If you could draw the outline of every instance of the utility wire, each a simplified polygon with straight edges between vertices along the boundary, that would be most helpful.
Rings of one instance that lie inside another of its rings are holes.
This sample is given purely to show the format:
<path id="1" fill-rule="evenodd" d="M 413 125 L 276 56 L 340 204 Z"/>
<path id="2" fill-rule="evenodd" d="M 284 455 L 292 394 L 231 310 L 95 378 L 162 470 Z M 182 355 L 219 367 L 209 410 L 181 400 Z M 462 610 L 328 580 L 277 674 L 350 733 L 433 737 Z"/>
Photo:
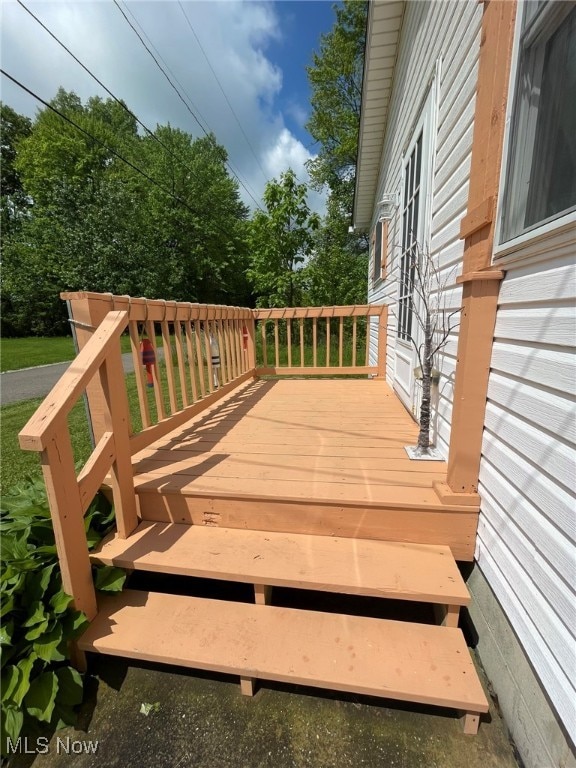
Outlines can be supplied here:
<path id="1" fill-rule="evenodd" d="M 186 108 L 205 135 L 208 136 L 208 132 L 204 127 L 197 116 L 188 104 L 175 84 L 146 43 L 141 35 L 132 23 L 122 8 L 117 0 L 112 0 L 128 24 L 134 32 L 142 44 L 180 99 Z M 239 182 L 252 199 L 257 207 L 262 210 L 258 202 L 250 191 L 246 185 L 238 175 L 232 168 L 228 160 L 226 163 Z"/>
<path id="2" fill-rule="evenodd" d="M 167 71 L 171 74 L 173 81 L 180 87 L 180 93 L 184 95 L 189 105 L 193 108 L 204 123 L 206 127 L 203 127 L 204 133 L 208 136 L 208 131 L 212 131 L 205 117 L 191 98 L 188 92 L 164 58 L 147 33 L 131 9 L 125 4 L 125 11 L 131 16 L 133 21 L 139 29 L 144 38 L 147 40 L 150 47 L 155 53 L 157 58 L 161 61 Z M 229 159 L 226 163 L 232 174 L 240 184 L 242 176 L 239 171 Z M 244 181 L 244 187 L 253 200 L 258 196 L 254 189 L 249 185 L 247 181 Z M 256 203 L 257 207 L 262 208 Z"/>
<path id="3" fill-rule="evenodd" d="M 182 167 L 186 168 L 193 178 L 197 178 L 190 167 L 179 157 L 147 127 L 129 107 L 110 90 L 72 51 L 20 0 L 16 1 L 64 50 L 65 50 L 111 97 L 116 102 L 138 123 L 151 138 L 155 141 L 172 157 L 179 162 Z M 233 238 L 228 232 L 229 237 Z"/>
<path id="4" fill-rule="evenodd" d="M 169 197 L 177 202 L 189 211 L 196 216 L 202 216 L 199 212 L 191 208 L 186 202 L 176 195 L 171 192 L 159 182 L 107 144 L 92 134 L 26 86 L 1 67 L 0 72 L 2 74 L 15 84 L 65 121 L 74 127 L 89 138 L 96 142 L 161 190 Z M 215 222 L 213 222 L 217 229 L 229 238 L 234 237 Z"/>
<path id="5" fill-rule="evenodd" d="M 196 32 L 182 4 L 179 0 L 178 4 L 187 23 L 217 83 L 223 96 L 226 101 L 247 144 L 250 149 L 265 180 L 268 181 L 266 174 L 246 133 L 224 89 Z"/>

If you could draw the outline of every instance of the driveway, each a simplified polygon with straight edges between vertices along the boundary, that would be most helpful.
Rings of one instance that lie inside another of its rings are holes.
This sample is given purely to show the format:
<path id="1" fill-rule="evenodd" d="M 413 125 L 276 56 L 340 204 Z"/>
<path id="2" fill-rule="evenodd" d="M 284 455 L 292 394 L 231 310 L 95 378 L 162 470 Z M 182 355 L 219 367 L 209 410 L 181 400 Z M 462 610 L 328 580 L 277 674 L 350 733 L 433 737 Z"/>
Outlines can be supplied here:
<path id="1" fill-rule="evenodd" d="M 68 362 L 46 365 L 6 372 L 0 374 L 0 401 L 2 405 L 46 396 L 72 362 Z M 131 373 L 134 369 L 131 353 L 126 353 L 122 356 L 125 373 Z"/>

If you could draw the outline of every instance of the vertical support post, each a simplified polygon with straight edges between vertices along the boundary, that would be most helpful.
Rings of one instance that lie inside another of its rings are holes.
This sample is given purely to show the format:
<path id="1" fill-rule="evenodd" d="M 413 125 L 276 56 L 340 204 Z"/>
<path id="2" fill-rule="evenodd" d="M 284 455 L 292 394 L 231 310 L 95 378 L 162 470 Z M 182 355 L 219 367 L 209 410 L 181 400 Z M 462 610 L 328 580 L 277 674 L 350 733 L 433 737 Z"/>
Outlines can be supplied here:
<path id="1" fill-rule="evenodd" d="M 255 679 L 250 677 L 241 676 L 240 678 L 241 694 L 247 696 L 253 696 L 255 692 Z"/>
<path id="2" fill-rule="evenodd" d="M 448 486 L 453 493 L 475 493 L 477 489 L 490 364 L 500 282 L 505 274 L 491 267 L 495 226 L 494 215 L 496 210 L 502 159 L 508 89 L 517 3 L 504 0 L 493 0 L 483 5 L 482 38 L 479 62 L 467 214 L 461 222 L 460 236 L 464 241 L 463 273 L 457 280 L 463 287 L 463 306 L 459 333 L 447 478 Z"/>
<path id="3" fill-rule="evenodd" d="M 52 438 L 41 455 L 42 467 L 55 535 L 56 545 L 61 571 L 64 591 L 72 596 L 74 607 L 85 613 L 88 619 L 92 620 L 97 612 L 96 596 L 92 578 L 90 561 L 84 526 L 83 509 L 76 477 L 70 437 L 66 423 L 62 430 Z"/>
<path id="4" fill-rule="evenodd" d="M 272 588 L 270 585 L 254 584 L 255 599 L 255 603 L 259 605 L 269 605 L 271 602 Z"/>
<path id="5" fill-rule="evenodd" d="M 384 379 L 386 376 L 386 362 L 387 340 L 387 324 L 388 308 L 384 307 L 378 321 L 378 358 L 377 365 L 378 371 L 377 376 Z"/>
<path id="6" fill-rule="evenodd" d="M 125 389 L 116 385 L 109 372 L 110 356 L 105 361 L 100 370 L 100 378 L 102 387 L 107 403 L 111 430 L 114 436 L 115 452 L 115 459 L 111 467 L 113 497 L 118 534 L 120 538 L 126 539 L 136 529 L 138 522 L 136 496 L 134 486 L 130 444 L 129 417 L 126 399 L 121 396 Z M 118 341 L 118 358 L 120 355 L 120 345 Z"/>
<path id="7" fill-rule="evenodd" d="M 461 722 L 463 729 L 464 734 L 469 735 L 476 735 L 478 731 L 480 719 L 480 715 L 478 713 L 468 712 L 463 712 L 461 715 Z"/>

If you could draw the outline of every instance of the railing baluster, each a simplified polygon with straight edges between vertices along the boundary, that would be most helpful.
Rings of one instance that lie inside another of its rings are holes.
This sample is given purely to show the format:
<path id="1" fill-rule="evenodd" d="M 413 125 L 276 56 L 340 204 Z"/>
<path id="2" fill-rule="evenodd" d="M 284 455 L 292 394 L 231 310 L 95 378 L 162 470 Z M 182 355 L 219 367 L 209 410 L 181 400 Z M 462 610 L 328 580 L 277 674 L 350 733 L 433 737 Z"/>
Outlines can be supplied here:
<path id="1" fill-rule="evenodd" d="M 313 317 L 313 367 L 316 368 L 318 364 L 317 359 L 317 328 L 318 324 L 317 317 Z"/>
<path id="2" fill-rule="evenodd" d="M 260 321 L 261 336 L 262 342 L 262 350 L 263 366 L 268 367 L 267 345 L 266 330 L 267 321 L 264 319 Z"/>
<path id="3" fill-rule="evenodd" d="M 140 340 L 138 334 L 138 324 L 134 321 L 129 321 L 129 331 L 131 343 L 132 357 L 135 373 L 141 419 L 143 428 L 148 428 L 151 424 L 150 413 L 145 376 L 145 369 L 142 363 L 140 345 Z"/>
<path id="4" fill-rule="evenodd" d="M 326 367 L 330 367 L 330 348 L 331 338 L 330 317 L 326 317 Z"/>
<path id="5" fill-rule="evenodd" d="M 371 319 L 369 316 L 366 320 L 366 338 L 365 361 L 365 365 L 368 366 L 370 357 L 370 339 L 371 323 Z"/>
<path id="6" fill-rule="evenodd" d="M 172 415 L 178 410 L 178 405 L 177 401 L 171 344 L 168 321 L 165 316 L 161 323 L 162 336 L 164 353 L 164 358 L 168 387 L 169 401 Z"/>
<path id="7" fill-rule="evenodd" d="M 305 366 L 304 339 L 304 327 L 305 319 L 301 318 L 299 322 L 300 351 L 300 366 L 303 367 Z"/>
<path id="8" fill-rule="evenodd" d="M 203 358 L 202 350 L 201 335 L 202 334 L 200 320 L 196 319 L 194 322 L 196 349 L 196 358 L 199 381 L 200 391 L 202 399 L 206 393 Z"/>
<path id="9" fill-rule="evenodd" d="M 343 317 L 340 317 L 339 322 L 339 367 L 343 367 L 343 321 L 344 323 Z"/>
<path id="10" fill-rule="evenodd" d="M 352 347 L 352 366 L 354 367 L 356 366 L 357 352 L 357 318 L 355 315 L 353 318 Z"/>
<path id="11" fill-rule="evenodd" d="M 182 403 L 183 407 L 187 407 L 189 404 L 189 400 L 187 384 L 184 365 L 184 349 L 183 344 L 181 323 L 180 320 L 176 320 L 174 324 L 175 330 L 175 336 L 177 359 L 180 382 Z"/>
<path id="12" fill-rule="evenodd" d="M 228 310 L 225 329 L 226 341 L 226 347 L 229 363 L 229 368 L 231 375 L 232 380 L 236 378 L 236 374 L 235 363 L 232 350 L 231 325 L 230 310 Z"/>
<path id="13" fill-rule="evenodd" d="M 239 377 L 243 372 L 243 363 L 242 344 L 240 324 L 239 320 L 236 316 L 233 321 L 234 327 L 235 349 L 237 364 L 237 370 Z"/>
<path id="14" fill-rule="evenodd" d="M 211 354 L 210 331 L 210 326 L 209 322 L 206 318 L 204 321 L 204 330 L 205 350 L 208 375 L 208 389 L 211 394 L 214 390 L 213 375 L 213 370 Z"/>
<path id="15" fill-rule="evenodd" d="M 286 322 L 287 332 L 287 353 L 288 367 L 291 368 L 292 366 L 292 342 L 291 323 L 291 319 L 287 318 Z"/>
<path id="16" fill-rule="evenodd" d="M 274 332 L 275 354 L 275 364 L 277 368 L 280 366 L 279 360 L 279 342 L 278 323 L 278 319 L 274 319 Z"/>
<path id="17" fill-rule="evenodd" d="M 196 383 L 195 356 L 193 347 L 192 326 L 191 319 L 185 322 L 185 328 L 186 344 L 188 360 L 188 367 L 192 390 L 192 396 L 195 403 L 198 399 L 198 392 Z"/>
<path id="18" fill-rule="evenodd" d="M 159 374 L 158 351 L 156 343 L 155 325 L 153 321 L 149 320 L 145 322 L 146 329 L 146 333 L 153 346 L 155 361 L 152 366 L 152 372 L 154 391 L 157 413 L 157 421 L 163 420 L 166 416 L 164 404 L 161 378 Z"/>
<path id="19" fill-rule="evenodd" d="M 231 379 L 228 368 L 228 362 L 224 342 L 222 325 L 223 323 L 223 311 L 221 308 L 220 312 L 220 316 L 217 322 L 217 335 L 220 358 L 221 372 L 221 379 L 223 384 L 228 383 Z"/>

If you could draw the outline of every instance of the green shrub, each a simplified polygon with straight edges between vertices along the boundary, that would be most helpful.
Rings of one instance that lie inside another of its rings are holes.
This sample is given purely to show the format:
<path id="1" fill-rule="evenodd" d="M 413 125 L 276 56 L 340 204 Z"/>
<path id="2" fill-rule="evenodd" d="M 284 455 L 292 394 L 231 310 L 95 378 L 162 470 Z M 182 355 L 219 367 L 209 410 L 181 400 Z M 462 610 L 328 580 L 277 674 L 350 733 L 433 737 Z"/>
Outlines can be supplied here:
<path id="1" fill-rule="evenodd" d="M 86 616 L 71 607 L 72 598 L 63 591 L 50 512 L 42 479 L 29 478 L 2 498 L 0 509 L 0 532 L 2 545 L 0 563 L 0 641 L 1 663 L 1 753 L 6 754 L 8 737 L 14 743 L 23 729 L 34 719 L 56 729 L 75 722 L 74 707 L 81 703 L 83 695 L 83 680 L 81 675 L 69 665 L 69 644 L 88 626 Z M 113 524 L 114 513 L 106 499 L 99 493 L 85 516 L 85 528 L 89 545 L 92 549 Z M 95 581 L 98 588 L 107 591 L 121 591 L 126 574 L 119 569 L 106 566 L 98 568 Z"/>

